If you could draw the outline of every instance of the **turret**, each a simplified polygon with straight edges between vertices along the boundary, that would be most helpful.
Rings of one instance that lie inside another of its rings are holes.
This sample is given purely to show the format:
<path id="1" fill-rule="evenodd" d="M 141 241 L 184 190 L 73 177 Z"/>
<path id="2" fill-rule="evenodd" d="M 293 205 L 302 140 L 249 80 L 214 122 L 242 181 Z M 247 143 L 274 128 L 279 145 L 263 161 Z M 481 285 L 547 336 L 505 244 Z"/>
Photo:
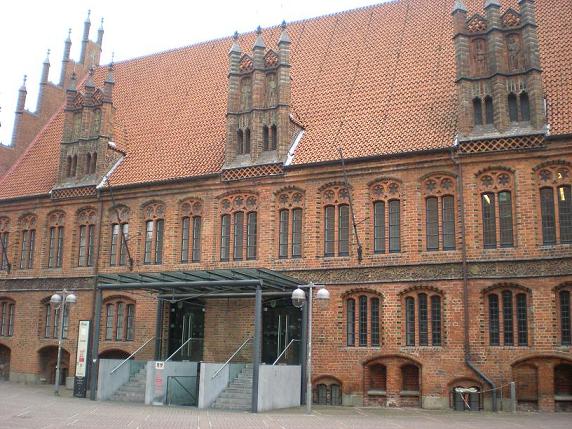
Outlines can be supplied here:
<path id="1" fill-rule="evenodd" d="M 62 68 L 61 70 L 59 86 L 63 87 L 65 83 L 66 72 L 67 70 L 68 64 L 70 60 L 71 44 L 72 44 L 71 39 L 71 27 L 68 31 L 68 36 L 64 44 L 64 51 L 62 61 Z"/>
<path id="2" fill-rule="evenodd" d="M 91 11 L 89 10 L 88 9 L 88 14 L 86 19 L 84 23 L 84 28 L 82 41 L 82 45 L 80 58 L 80 62 L 81 64 L 85 64 L 87 49 L 88 44 L 89 40 L 89 35 L 91 23 L 90 19 L 90 15 Z"/>

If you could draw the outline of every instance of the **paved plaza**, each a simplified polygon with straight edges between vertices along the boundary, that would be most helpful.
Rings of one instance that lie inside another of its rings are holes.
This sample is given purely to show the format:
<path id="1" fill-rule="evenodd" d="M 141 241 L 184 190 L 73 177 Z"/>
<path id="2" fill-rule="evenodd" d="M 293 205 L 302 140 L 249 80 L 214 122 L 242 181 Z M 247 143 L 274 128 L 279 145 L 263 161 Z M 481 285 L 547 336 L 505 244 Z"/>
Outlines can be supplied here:
<path id="1" fill-rule="evenodd" d="M 0 428 L 28 428 L 32 429 L 49 428 L 155 428 L 253 429 L 257 428 L 272 429 L 330 428 L 351 429 L 386 429 L 475 429 L 479 428 L 494 429 L 513 428 L 556 429 L 572 429 L 572 414 L 560 413 L 547 414 L 533 413 L 518 413 L 514 415 L 506 413 L 460 413 L 449 411 L 429 411 L 413 409 L 390 409 L 331 407 L 317 407 L 313 415 L 305 415 L 304 409 L 293 409 L 255 415 L 247 412 L 231 412 L 181 407 L 157 407 L 111 402 L 93 402 L 88 400 L 72 398 L 68 390 L 60 397 L 54 397 L 51 388 L 47 386 L 28 386 L 4 382 L 0 382 Z"/>

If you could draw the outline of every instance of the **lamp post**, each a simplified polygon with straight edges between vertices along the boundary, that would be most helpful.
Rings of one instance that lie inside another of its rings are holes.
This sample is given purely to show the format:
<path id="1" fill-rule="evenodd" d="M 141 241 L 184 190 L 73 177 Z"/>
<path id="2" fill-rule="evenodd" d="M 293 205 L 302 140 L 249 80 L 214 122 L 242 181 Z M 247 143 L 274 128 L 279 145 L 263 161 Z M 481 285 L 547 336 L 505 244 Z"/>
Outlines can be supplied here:
<path id="1" fill-rule="evenodd" d="M 312 337 L 313 289 L 317 286 L 310 282 L 306 287 L 308 288 L 308 307 L 307 311 L 308 317 L 307 347 L 306 366 L 306 412 L 311 415 L 312 409 Z M 300 286 L 292 292 L 292 302 L 295 307 L 301 308 L 306 300 L 306 295 L 304 291 Z M 316 299 L 320 302 L 326 303 L 330 298 L 330 292 L 322 285 L 318 285 L 319 288 L 316 294 Z"/>
<path id="2" fill-rule="evenodd" d="M 59 315 L 58 344 L 58 349 L 56 365 L 56 375 L 54 392 L 55 396 L 59 396 L 61 366 L 61 356 L 62 342 L 64 330 L 64 317 L 66 304 L 74 304 L 77 300 L 75 294 L 71 293 L 64 289 L 60 294 L 56 293 L 51 297 L 50 302 L 59 311 Z"/>

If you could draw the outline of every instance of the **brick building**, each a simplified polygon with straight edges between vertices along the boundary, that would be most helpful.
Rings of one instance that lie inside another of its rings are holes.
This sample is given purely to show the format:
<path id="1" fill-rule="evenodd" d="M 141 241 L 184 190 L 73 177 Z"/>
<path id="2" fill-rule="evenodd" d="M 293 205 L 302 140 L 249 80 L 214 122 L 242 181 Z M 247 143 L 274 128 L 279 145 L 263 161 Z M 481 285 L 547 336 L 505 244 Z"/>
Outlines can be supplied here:
<path id="1" fill-rule="evenodd" d="M 73 375 L 78 321 L 94 319 L 96 286 L 101 279 L 121 276 L 132 279 L 219 270 L 267 269 L 307 282 L 325 284 L 332 296 L 326 308 L 314 308 L 313 400 L 320 403 L 445 408 L 455 405 L 451 393 L 455 387 L 476 387 L 480 392 L 516 381 L 520 408 L 550 411 L 572 409 L 571 302 L 572 268 L 572 6 L 569 1 L 498 0 L 401 0 L 190 46 L 106 66 L 98 66 L 104 30 L 93 43 L 89 39 L 90 22 L 86 20 L 80 62 L 71 61 L 68 38 L 59 85 L 48 82 L 49 61 L 44 62 L 38 112 L 25 111 L 25 85 L 20 89 L 13 148 L 0 148 L 0 371 L 6 378 L 27 382 L 54 381 L 56 315 L 48 297 L 64 287 L 77 293 L 78 302 L 65 317 L 64 368 Z M 191 314 L 199 318 L 200 358 L 223 362 L 252 331 L 252 301 L 190 299 L 173 304 L 145 291 L 104 292 L 98 357 L 126 357 L 159 332 L 159 350 L 143 349 L 138 358 L 165 357 L 182 342 L 181 320 Z M 263 362 L 270 363 L 285 346 L 283 335 L 300 336 L 300 320 L 288 299 L 265 299 Z M 490 393 L 477 397 L 478 407 L 490 407 Z"/>

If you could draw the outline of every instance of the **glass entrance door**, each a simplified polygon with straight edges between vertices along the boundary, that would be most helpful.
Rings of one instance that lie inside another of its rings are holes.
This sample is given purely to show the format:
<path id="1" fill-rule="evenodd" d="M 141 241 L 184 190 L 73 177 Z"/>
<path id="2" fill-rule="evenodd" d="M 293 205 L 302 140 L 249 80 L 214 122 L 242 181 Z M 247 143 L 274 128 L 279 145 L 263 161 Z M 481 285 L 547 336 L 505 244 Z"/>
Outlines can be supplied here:
<path id="1" fill-rule="evenodd" d="M 182 346 L 180 345 L 186 344 L 176 354 L 171 360 L 182 361 L 184 360 L 198 362 L 202 360 L 203 354 L 204 322 L 204 316 L 203 307 L 200 303 L 186 302 L 178 302 L 170 305 L 169 349 L 169 356 Z"/>
<path id="2" fill-rule="evenodd" d="M 263 335 L 262 362 L 268 364 L 272 364 L 285 349 L 287 347 L 289 348 L 280 359 L 278 363 L 283 363 L 295 365 L 300 363 L 299 353 L 302 315 L 301 311 L 293 306 L 289 298 L 284 298 L 270 301 L 265 303 L 263 318 Z M 288 345 L 292 340 L 296 340 L 289 347 Z"/>

